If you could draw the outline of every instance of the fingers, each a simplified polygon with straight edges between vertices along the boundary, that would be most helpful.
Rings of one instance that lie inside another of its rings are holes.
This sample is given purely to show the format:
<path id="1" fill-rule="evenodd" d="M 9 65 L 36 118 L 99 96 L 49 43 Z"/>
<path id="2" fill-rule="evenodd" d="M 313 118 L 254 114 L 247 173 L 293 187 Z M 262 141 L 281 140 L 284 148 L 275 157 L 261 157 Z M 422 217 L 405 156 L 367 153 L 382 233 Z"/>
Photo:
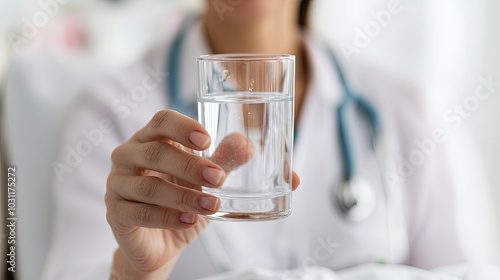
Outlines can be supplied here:
<path id="1" fill-rule="evenodd" d="M 298 187 L 300 184 L 300 177 L 298 175 L 295 171 L 293 171 L 292 176 L 292 190 L 295 191 Z"/>
<path id="2" fill-rule="evenodd" d="M 118 176 L 115 178 L 110 178 L 111 183 L 107 186 L 112 192 L 116 193 L 117 188 L 120 188 L 119 193 L 123 199 L 115 199 L 115 203 L 111 203 L 107 200 L 107 206 L 114 205 L 114 207 L 108 207 L 108 211 L 107 218 L 111 225 L 117 223 L 129 227 L 140 227 L 170 229 L 183 229 L 191 227 L 197 223 L 199 219 L 198 214 L 212 214 L 216 212 L 220 205 L 220 201 L 215 197 L 193 190 L 169 184 L 161 179 L 156 177 L 148 176 Z M 299 184 L 300 180 L 297 174 L 293 171 L 293 189 L 295 190 Z M 109 200 L 110 194 L 105 197 Z"/>
<path id="3" fill-rule="evenodd" d="M 251 141 L 247 137 L 240 133 L 234 133 L 230 134 L 224 138 L 210 159 L 211 160 L 222 168 L 223 168 L 226 173 L 228 173 L 240 166 L 244 164 L 253 158 L 255 152 L 255 148 Z M 292 190 L 296 190 L 300 183 L 300 178 L 297 173 L 293 171 L 292 176 Z"/>
<path id="4" fill-rule="evenodd" d="M 152 176 L 160 178 L 166 182 L 170 182 L 177 185 L 195 190 L 201 191 L 202 190 L 201 185 L 197 185 L 184 180 L 179 179 L 166 174 L 151 170 L 145 170 L 142 175 L 145 176 Z"/>
<path id="5" fill-rule="evenodd" d="M 164 139 L 169 139 L 179 143 L 186 147 L 196 150 L 202 150 L 208 148 L 210 144 L 210 136 L 200 123 L 184 115 L 172 110 L 163 110 L 156 113 L 149 123 L 135 134 L 133 138 L 142 143 Z"/>
<path id="6" fill-rule="evenodd" d="M 171 144 L 160 141 L 153 141 L 145 143 L 128 143 L 117 148 L 113 151 L 112 156 L 113 165 L 124 174 L 133 175 L 137 175 L 137 169 L 148 170 L 152 170 L 173 176 L 179 180 L 190 184 L 201 185 L 209 187 L 219 187 L 223 184 L 227 173 L 249 161 L 254 156 L 254 148 L 252 143 L 243 135 L 239 133 L 233 133 L 224 138 L 213 155 L 209 160 L 195 155 L 180 149 Z"/>
<path id="7" fill-rule="evenodd" d="M 220 200 L 212 195 L 206 194 L 199 191 L 179 186 L 165 181 L 159 177 L 149 176 L 133 176 L 115 175 L 111 174 L 108 178 L 107 190 L 105 199 L 108 210 L 107 215 L 107 220 L 115 230 L 126 229 L 133 227 L 139 227 L 168 229 L 172 230 L 189 228 L 197 224 L 199 220 L 198 214 L 207 215 L 215 213 L 218 209 L 220 205 Z"/>
<path id="8" fill-rule="evenodd" d="M 168 174 L 187 182 L 197 185 L 203 185 L 209 187 L 220 187 L 224 181 L 226 176 L 224 170 L 216 164 L 209 160 L 184 151 L 164 142 L 158 141 L 144 143 L 130 143 L 119 147 L 113 151 L 112 156 L 113 165 L 122 171 L 121 173 L 132 175 L 137 175 L 137 169 L 153 170 L 162 173 Z"/>
<path id="9" fill-rule="evenodd" d="M 109 190 L 115 193 L 125 200 L 144 203 L 172 209 L 182 212 L 187 212 L 195 214 L 209 215 L 214 213 L 218 210 L 220 203 L 219 199 L 211 195 L 195 190 L 179 186 L 165 181 L 159 178 L 151 176 L 121 176 L 111 175 L 109 180 L 108 186 Z"/>
<path id="10" fill-rule="evenodd" d="M 153 228 L 170 229 L 174 230 L 179 229 L 185 229 L 194 226 L 198 220 L 198 215 L 184 212 L 174 209 L 165 208 L 155 205 L 139 203 L 122 200 L 117 203 L 113 212 L 114 216 L 108 213 L 108 221 L 112 224 L 117 223 L 120 225 L 125 225 L 128 227 L 140 227 Z"/>

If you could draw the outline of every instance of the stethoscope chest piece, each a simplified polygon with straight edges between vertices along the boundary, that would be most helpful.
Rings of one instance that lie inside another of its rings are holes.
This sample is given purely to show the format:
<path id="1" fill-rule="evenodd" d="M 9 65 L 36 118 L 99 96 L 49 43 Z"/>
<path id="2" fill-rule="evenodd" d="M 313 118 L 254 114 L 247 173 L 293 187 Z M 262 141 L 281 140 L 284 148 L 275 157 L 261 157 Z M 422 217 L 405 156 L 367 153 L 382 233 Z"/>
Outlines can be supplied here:
<path id="1" fill-rule="evenodd" d="M 368 181 L 359 176 L 355 176 L 349 180 L 342 182 L 334 193 L 333 197 L 335 204 L 337 204 L 346 219 L 357 222 L 367 219 L 374 211 L 376 203 L 375 193 Z"/>

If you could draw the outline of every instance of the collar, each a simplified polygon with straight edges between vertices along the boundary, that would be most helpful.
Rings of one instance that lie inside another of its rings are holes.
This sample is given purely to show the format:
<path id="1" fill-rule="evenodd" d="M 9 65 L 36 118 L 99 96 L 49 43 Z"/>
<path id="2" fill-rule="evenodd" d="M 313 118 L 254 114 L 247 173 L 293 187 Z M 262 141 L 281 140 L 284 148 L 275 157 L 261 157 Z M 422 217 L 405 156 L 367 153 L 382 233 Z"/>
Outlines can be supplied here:
<path id="1" fill-rule="evenodd" d="M 196 95 L 197 91 L 196 77 L 197 73 L 196 57 L 200 55 L 209 53 L 208 45 L 204 39 L 204 34 L 201 20 L 187 17 L 180 27 L 171 41 L 169 50 L 167 50 L 166 64 L 166 68 L 168 75 L 166 87 L 167 92 L 169 107 L 178 110 L 192 117 L 196 117 L 197 107 Z"/>
<path id="2" fill-rule="evenodd" d="M 202 55 L 211 53 L 203 28 L 202 20 L 197 19 L 188 30 L 182 46 L 181 59 L 182 65 L 180 65 L 181 76 L 182 96 L 185 100 L 185 104 L 196 103 L 197 83 L 197 72 L 196 57 Z"/>
<path id="3" fill-rule="evenodd" d="M 323 102 L 329 105 L 336 106 L 340 101 L 343 95 L 341 82 L 335 69 L 334 62 L 329 55 L 328 50 L 329 47 L 324 40 L 318 38 L 309 31 L 304 31 L 302 36 L 309 68 L 309 84 L 307 90 L 307 95 L 306 99 L 309 99 L 313 96 L 317 97 Z"/>
<path id="4" fill-rule="evenodd" d="M 331 107 L 336 106 L 340 101 L 343 95 L 341 82 L 336 72 L 333 62 L 328 53 L 328 47 L 324 40 L 319 39 L 310 32 L 306 31 L 302 33 L 302 39 L 304 43 L 307 62 L 309 69 L 309 80 L 305 102 L 308 100 L 318 98 L 322 103 Z M 184 104 L 189 104 L 196 103 L 196 97 L 197 87 L 196 80 L 197 70 L 195 58 L 200 55 L 211 53 L 203 27 L 202 21 L 198 18 L 187 31 L 182 46 L 182 50 L 180 59 L 181 65 L 177 66 L 181 72 L 181 81 L 180 85 L 183 93 L 181 97 Z"/>

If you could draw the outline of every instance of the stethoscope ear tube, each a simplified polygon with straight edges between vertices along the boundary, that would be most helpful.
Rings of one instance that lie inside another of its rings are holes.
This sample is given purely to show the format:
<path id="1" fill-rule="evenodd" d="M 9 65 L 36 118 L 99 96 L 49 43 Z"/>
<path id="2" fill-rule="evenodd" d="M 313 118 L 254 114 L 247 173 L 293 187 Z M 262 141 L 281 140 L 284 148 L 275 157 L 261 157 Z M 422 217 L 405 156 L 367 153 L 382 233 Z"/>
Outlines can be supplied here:
<path id="1" fill-rule="evenodd" d="M 371 140 L 374 145 L 375 142 L 380 132 L 380 123 L 377 112 L 376 111 L 374 107 L 368 102 L 357 94 L 355 103 L 356 102 L 358 106 L 358 108 L 361 108 L 361 112 L 368 121 L 372 130 L 372 138 Z"/>
<path id="2" fill-rule="evenodd" d="M 344 119 L 345 111 L 348 100 L 343 100 L 336 110 L 337 127 L 337 131 L 339 136 L 340 145 L 340 149 L 342 154 L 343 166 L 343 181 L 349 181 L 353 177 L 354 169 L 354 159 L 352 154 L 352 150 L 350 146 L 350 140 L 347 131 L 346 123 Z"/>
<path id="3" fill-rule="evenodd" d="M 167 69 L 168 77 L 167 88 L 170 98 L 171 105 L 170 107 L 182 113 L 196 118 L 197 110 L 197 103 L 192 104 L 189 106 L 185 104 L 182 99 L 180 82 L 182 82 L 181 77 L 181 73 L 182 69 L 180 68 L 181 62 L 182 45 L 190 27 L 196 22 L 196 18 L 192 16 L 188 16 L 184 21 L 179 31 L 173 40 L 167 59 Z"/>

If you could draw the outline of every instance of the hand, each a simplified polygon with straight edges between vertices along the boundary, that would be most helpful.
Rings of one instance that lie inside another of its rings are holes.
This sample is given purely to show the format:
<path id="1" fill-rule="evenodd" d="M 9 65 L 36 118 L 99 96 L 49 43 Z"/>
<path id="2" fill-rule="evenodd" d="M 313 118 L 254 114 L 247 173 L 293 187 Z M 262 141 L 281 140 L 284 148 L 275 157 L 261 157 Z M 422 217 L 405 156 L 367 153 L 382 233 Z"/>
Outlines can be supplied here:
<path id="1" fill-rule="evenodd" d="M 230 135 L 222 142 L 211 160 L 194 155 L 190 150 L 204 150 L 210 146 L 210 137 L 204 128 L 196 121 L 173 111 L 159 111 L 146 126 L 140 130 L 126 143 L 116 148 L 112 155 L 112 169 L 108 177 L 106 196 L 107 218 L 120 247 L 115 253 L 114 264 L 115 279 L 120 279 L 120 274 L 133 275 L 142 279 L 153 279 L 166 278 L 175 264 L 176 259 L 187 245 L 194 240 L 208 223 L 207 219 L 197 216 L 216 213 L 221 202 L 215 197 L 201 192 L 201 185 L 209 187 L 221 187 L 226 177 L 226 173 L 249 160 L 253 155 L 253 150 L 247 139 L 241 134 Z M 292 180 L 294 190 L 300 182 L 295 172 Z M 222 162 L 232 162 L 231 166 L 224 166 Z M 226 161 L 228 155 L 232 157 L 232 161 Z"/>

